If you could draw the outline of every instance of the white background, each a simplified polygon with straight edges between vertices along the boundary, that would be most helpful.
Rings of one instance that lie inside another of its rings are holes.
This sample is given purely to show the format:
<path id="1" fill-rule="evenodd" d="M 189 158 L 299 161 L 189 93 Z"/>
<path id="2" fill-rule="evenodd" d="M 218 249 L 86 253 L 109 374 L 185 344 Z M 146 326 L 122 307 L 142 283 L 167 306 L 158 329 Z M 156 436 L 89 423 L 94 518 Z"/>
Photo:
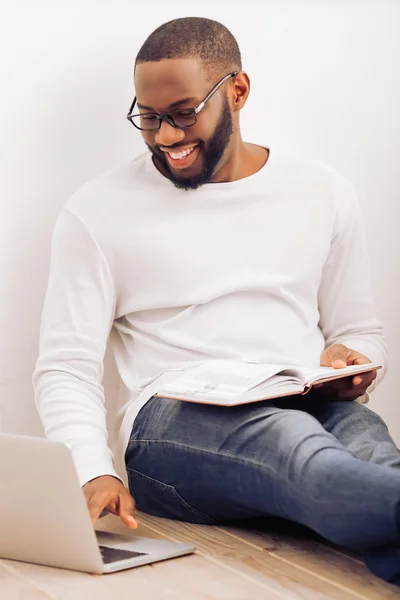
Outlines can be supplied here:
<path id="1" fill-rule="evenodd" d="M 397 376 L 400 352 L 398 313 L 400 247 L 398 217 L 400 170 L 398 166 L 400 143 L 400 3 L 396 0 L 290 0 L 254 2 L 248 0 L 238 5 L 221 2 L 141 2 L 117 0 L 55 0 L 27 2 L 4 0 L 0 3 L 0 50 L 2 61 L 0 82 L 0 430 L 38 435 L 43 432 L 34 405 L 31 381 L 36 359 L 40 318 L 49 265 L 49 248 L 52 229 L 61 207 L 78 186 L 105 171 L 129 160 L 143 148 L 139 133 L 124 119 L 134 94 L 132 79 L 134 58 L 145 38 L 161 23 L 181 16 L 204 16 L 219 20 L 230 28 L 241 46 L 244 67 L 252 81 L 251 96 L 241 116 L 244 139 L 268 145 L 271 149 L 288 147 L 330 164 L 356 185 L 364 213 L 369 243 L 370 261 L 377 309 L 385 327 L 392 365 L 386 378 L 373 395 L 370 406 L 385 418 L 394 437 L 400 444 L 399 395 Z M 107 356 L 105 388 L 112 419 L 118 383 L 111 361 Z"/>

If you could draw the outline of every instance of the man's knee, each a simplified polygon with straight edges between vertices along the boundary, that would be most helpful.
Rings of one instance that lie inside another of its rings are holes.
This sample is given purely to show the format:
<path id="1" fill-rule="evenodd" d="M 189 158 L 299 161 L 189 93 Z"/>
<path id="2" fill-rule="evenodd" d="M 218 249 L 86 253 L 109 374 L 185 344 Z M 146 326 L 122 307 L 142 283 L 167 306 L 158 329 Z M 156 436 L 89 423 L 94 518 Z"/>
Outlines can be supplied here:
<path id="1" fill-rule="evenodd" d="M 323 464 L 330 463 L 332 452 L 334 453 L 333 462 L 338 451 L 346 451 L 336 438 L 327 432 L 313 415 L 301 411 L 293 410 L 285 410 L 271 417 L 268 430 L 269 445 L 274 447 L 279 458 L 280 465 L 279 467 L 280 475 L 292 484 L 297 484 L 302 488 L 305 477 L 314 476 L 313 471 L 317 468 L 319 474 L 320 459 L 316 462 L 312 459 L 321 453 L 324 457 Z"/>
<path id="2" fill-rule="evenodd" d="M 388 429 L 386 424 L 382 417 L 365 405 L 354 401 L 352 402 L 348 401 L 332 402 L 331 404 L 331 410 L 332 414 L 336 414 L 343 417 L 354 417 L 359 423 L 378 424 L 387 430 Z"/>

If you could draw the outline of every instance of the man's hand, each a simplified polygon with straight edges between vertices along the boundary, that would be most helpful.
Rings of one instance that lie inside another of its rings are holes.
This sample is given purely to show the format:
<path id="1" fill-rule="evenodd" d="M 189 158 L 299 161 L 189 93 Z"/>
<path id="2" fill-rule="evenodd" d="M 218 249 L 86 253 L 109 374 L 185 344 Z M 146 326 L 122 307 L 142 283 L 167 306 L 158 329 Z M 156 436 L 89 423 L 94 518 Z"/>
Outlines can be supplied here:
<path id="1" fill-rule="evenodd" d="M 134 501 L 129 492 L 119 479 L 112 476 L 105 475 L 96 478 L 86 483 L 83 488 L 90 516 L 94 526 L 102 511 L 106 509 L 113 514 L 120 517 L 124 524 L 131 528 L 137 528 L 138 524 L 134 517 L 135 513 L 135 506 Z"/>
<path id="2" fill-rule="evenodd" d="M 376 377 L 378 371 L 374 370 L 361 375 L 351 376 L 341 379 L 328 382 L 315 386 L 318 390 L 318 394 L 330 400 L 346 400 L 351 401 L 364 395 L 367 389 Z M 335 344 L 325 349 L 322 354 L 320 362 L 321 366 L 332 367 L 338 369 L 351 365 L 359 365 L 371 363 L 369 359 L 355 350 L 351 350 L 342 344 Z"/>

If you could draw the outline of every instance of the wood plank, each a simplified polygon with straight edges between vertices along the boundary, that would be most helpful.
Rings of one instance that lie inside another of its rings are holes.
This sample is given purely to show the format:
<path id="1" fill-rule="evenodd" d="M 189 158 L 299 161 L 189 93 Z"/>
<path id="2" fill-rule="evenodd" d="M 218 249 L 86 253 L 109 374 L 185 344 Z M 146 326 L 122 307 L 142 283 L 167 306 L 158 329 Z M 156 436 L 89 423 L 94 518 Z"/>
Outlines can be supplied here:
<path id="1" fill-rule="evenodd" d="M 7 600 L 46 600 L 53 599 L 55 596 L 50 596 L 34 586 L 29 582 L 19 576 L 18 572 L 16 572 L 1 560 L 0 563 L 0 598 Z"/>
<path id="2" fill-rule="evenodd" d="M 292 600 L 292 596 L 275 594 L 274 590 L 263 588 L 258 583 L 243 577 L 238 573 L 230 572 L 211 562 L 197 553 L 180 558 L 154 563 L 151 570 L 151 576 L 152 594 L 148 595 L 148 589 L 143 589 L 146 600 L 153 600 L 177 598 L 185 600 L 245 600 L 254 596 L 258 600 Z M 105 576 L 114 595 L 114 579 L 117 575 L 120 585 L 123 580 L 127 589 L 137 591 L 135 575 L 140 568 Z M 137 599 L 137 595 L 131 597 Z"/>
<path id="3" fill-rule="evenodd" d="M 330 581 L 326 581 L 316 578 L 314 574 L 292 564 L 285 563 L 272 556 L 261 547 L 257 547 L 230 535 L 221 528 L 201 525 L 196 525 L 149 516 L 142 513 L 138 513 L 139 522 L 155 532 L 161 534 L 170 539 L 193 543 L 197 546 L 199 554 L 223 567 L 254 581 L 285 598 L 316 600 L 352 600 L 359 597 Z M 111 526 L 111 530 L 118 532 L 126 531 L 123 525 L 117 518 L 109 515 L 103 521 Z"/>
<path id="4" fill-rule="evenodd" d="M 154 587 L 154 595 L 145 594 L 146 599 L 153 600 L 174 598 L 196 600 L 247 600 L 253 596 L 259 600 L 294 600 L 295 596 L 278 593 L 264 582 L 260 585 L 260 580 L 245 576 L 235 570 L 223 568 L 218 564 L 197 553 L 180 558 L 158 562 L 151 565 L 151 582 Z M 159 531 L 154 526 L 150 529 L 141 522 L 138 529 L 133 533 L 125 527 L 119 519 L 110 515 L 98 522 L 96 529 L 100 531 L 109 531 L 126 535 L 137 535 L 149 537 L 173 539 Z M 135 576 L 142 568 L 105 576 L 107 583 L 118 576 L 119 582 L 125 582 L 126 586 L 137 591 Z"/>
<path id="5" fill-rule="evenodd" d="M 342 547 L 340 547 L 326 540 L 310 529 L 300 524 L 282 519 L 264 517 L 264 518 L 235 522 L 240 527 L 250 530 L 255 530 L 268 533 L 272 542 L 272 547 L 267 548 L 272 551 L 275 545 L 275 539 L 281 541 L 287 539 L 292 543 L 300 542 L 305 543 L 312 547 L 315 543 L 323 545 L 330 548 L 335 552 L 344 555 L 364 565 L 361 555 L 355 551 Z"/>
<path id="6" fill-rule="evenodd" d="M 325 545 L 321 539 L 318 540 L 299 535 L 295 529 L 292 535 L 289 528 L 284 528 L 279 532 L 271 533 L 267 531 L 245 527 L 228 526 L 223 528 L 225 532 L 265 550 L 277 559 L 294 565 L 311 573 L 322 581 L 326 579 L 334 582 L 345 590 L 349 590 L 360 599 L 377 600 L 400 598 L 400 592 L 399 588 L 385 582 L 372 574 L 363 562 L 354 559 L 337 550 L 331 545 Z"/>
<path id="7" fill-rule="evenodd" d="M 59 600 L 86 600 L 91 597 L 97 600 L 109 600 L 114 596 L 121 600 L 131 600 L 141 595 L 148 600 L 166 600 L 183 597 L 180 592 L 180 582 L 178 578 L 176 585 L 172 585 L 168 577 L 154 571 L 151 565 L 147 565 L 133 569 L 105 575 L 92 575 L 79 572 L 14 561 L 8 561 L 13 563 L 13 568 L 36 585 L 40 586 L 52 598 Z M 203 600 L 203 596 L 194 596 L 194 600 Z M 175 559 L 179 561 L 183 559 Z"/>
<path id="8" fill-rule="evenodd" d="M 101 578 L 84 573 L 57 568 L 16 561 L 7 561 L 20 576 L 42 590 L 47 594 L 46 598 L 55 598 L 58 600 L 85 600 L 89 597 L 94 597 L 98 600 L 110 600 L 110 590 L 103 585 Z M 121 591 L 120 600 L 130 600 L 130 596 L 124 595 Z"/>
<path id="9" fill-rule="evenodd" d="M 191 557 L 186 557 L 186 566 L 182 569 L 178 562 L 173 561 L 155 564 L 155 568 L 174 580 L 180 580 L 180 585 L 183 593 L 179 596 L 183 600 L 198 598 L 202 600 L 208 599 L 223 600 L 249 600 L 249 598 L 257 598 L 257 600 L 293 600 L 293 595 L 279 593 L 272 587 L 250 577 L 244 577 L 242 573 L 232 569 L 223 568 L 219 563 L 209 560 L 200 554 L 195 554 Z"/>

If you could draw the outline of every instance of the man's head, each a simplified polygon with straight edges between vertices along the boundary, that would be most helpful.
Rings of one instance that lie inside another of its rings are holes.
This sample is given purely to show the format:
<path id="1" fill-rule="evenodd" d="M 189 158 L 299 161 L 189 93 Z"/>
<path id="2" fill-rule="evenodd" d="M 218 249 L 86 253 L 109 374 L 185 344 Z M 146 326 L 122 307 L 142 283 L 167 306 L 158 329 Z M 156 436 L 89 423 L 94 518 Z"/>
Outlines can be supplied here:
<path id="1" fill-rule="evenodd" d="M 241 71 L 241 56 L 236 40 L 224 26 L 217 22 L 202 18 L 183 18 L 166 23 L 152 33 L 140 49 L 135 61 L 135 84 L 137 100 L 133 113 L 142 113 L 142 117 L 134 120 L 137 125 L 151 129 L 142 133 L 144 140 L 152 153 L 156 166 L 179 187 L 185 189 L 194 189 L 212 180 L 216 173 L 229 162 L 236 144 L 240 137 L 238 115 L 248 96 L 249 86 L 247 75 Z M 179 127 L 174 127 L 166 116 L 158 130 L 159 120 L 143 113 L 168 114 Z M 225 79 L 202 108 L 201 104 L 215 86 Z M 200 107 L 197 114 L 189 110 Z"/>

